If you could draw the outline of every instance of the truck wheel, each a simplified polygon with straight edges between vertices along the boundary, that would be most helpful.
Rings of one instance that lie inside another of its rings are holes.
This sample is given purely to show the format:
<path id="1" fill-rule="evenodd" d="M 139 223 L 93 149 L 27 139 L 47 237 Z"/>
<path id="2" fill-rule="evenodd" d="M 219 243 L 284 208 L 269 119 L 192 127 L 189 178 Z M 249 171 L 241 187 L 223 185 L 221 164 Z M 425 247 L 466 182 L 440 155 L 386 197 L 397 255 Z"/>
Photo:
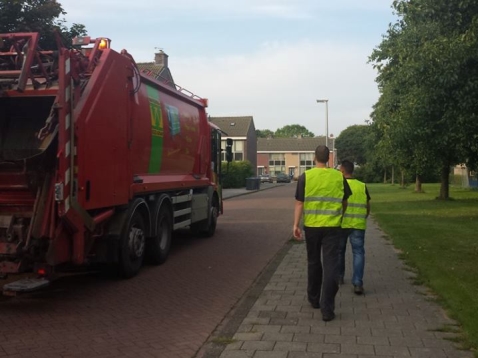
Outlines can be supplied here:
<path id="1" fill-rule="evenodd" d="M 139 271 L 142 265 L 145 253 L 146 231 L 145 221 L 140 211 L 136 209 L 138 205 L 129 216 L 126 224 L 121 233 L 120 240 L 119 271 L 123 277 L 128 278 L 135 276 Z"/>
<path id="2" fill-rule="evenodd" d="M 211 206 L 209 214 L 209 218 L 203 221 L 195 223 L 191 225 L 190 229 L 193 235 L 199 235 L 205 237 L 211 237 L 215 234 L 219 212 L 219 204 L 217 199 L 213 199 L 213 202 Z"/>
<path id="3" fill-rule="evenodd" d="M 206 237 L 211 237 L 215 234 L 219 212 L 219 204 L 216 199 L 214 199 L 210 209 L 210 214 L 209 221 L 207 229 L 204 233 L 205 238 Z"/>
<path id="4" fill-rule="evenodd" d="M 162 204 L 158 212 L 156 220 L 156 235 L 148 241 L 147 252 L 148 258 L 151 263 L 155 265 L 159 265 L 165 262 L 169 253 L 171 244 L 172 234 L 172 219 L 170 211 L 167 205 Z"/>

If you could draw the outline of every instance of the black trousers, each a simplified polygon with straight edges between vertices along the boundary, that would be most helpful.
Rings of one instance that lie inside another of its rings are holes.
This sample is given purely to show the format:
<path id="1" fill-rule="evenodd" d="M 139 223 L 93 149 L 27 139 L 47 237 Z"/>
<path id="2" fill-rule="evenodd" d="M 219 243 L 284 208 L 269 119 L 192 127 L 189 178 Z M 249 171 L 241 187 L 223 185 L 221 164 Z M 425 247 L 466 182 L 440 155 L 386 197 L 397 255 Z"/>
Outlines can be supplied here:
<path id="1" fill-rule="evenodd" d="M 335 309 L 335 297 L 338 291 L 339 261 L 339 248 L 341 228 L 322 228 L 304 227 L 306 241 L 308 264 L 308 286 L 307 291 L 309 302 L 316 305 L 320 304 L 322 313 L 333 313 Z"/>

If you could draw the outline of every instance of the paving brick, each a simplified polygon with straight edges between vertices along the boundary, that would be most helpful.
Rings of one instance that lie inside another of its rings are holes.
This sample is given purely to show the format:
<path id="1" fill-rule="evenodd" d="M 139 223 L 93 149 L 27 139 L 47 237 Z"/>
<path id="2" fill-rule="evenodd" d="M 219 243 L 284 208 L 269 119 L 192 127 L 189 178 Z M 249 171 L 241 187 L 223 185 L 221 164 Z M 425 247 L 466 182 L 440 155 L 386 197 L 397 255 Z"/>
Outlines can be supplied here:
<path id="1" fill-rule="evenodd" d="M 257 341 L 262 339 L 263 333 L 261 332 L 256 332 L 254 333 L 236 333 L 233 337 L 233 339 L 244 341 Z"/>
<path id="2" fill-rule="evenodd" d="M 398 358 L 399 357 L 410 357 L 411 355 L 410 351 L 408 347 L 388 346 L 383 345 L 381 346 L 375 346 L 375 351 L 377 355 L 390 355 Z"/>
<path id="3" fill-rule="evenodd" d="M 316 343 L 308 343 L 307 347 L 307 351 L 309 352 L 326 353 L 340 353 L 340 344 L 336 344 Z"/>
<path id="4" fill-rule="evenodd" d="M 288 352 L 284 352 L 274 351 L 270 352 L 266 351 L 256 351 L 256 352 L 253 357 L 254 358 L 287 358 L 288 354 Z"/>
<path id="5" fill-rule="evenodd" d="M 344 354 L 374 354 L 375 352 L 374 347 L 373 345 L 345 344 L 341 344 L 341 353 Z"/>
<path id="6" fill-rule="evenodd" d="M 311 332 L 311 327 L 309 326 L 282 326 L 281 331 L 281 333 L 306 333 L 306 334 Z"/>
<path id="7" fill-rule="evenodd" d="M 305 352 L 307 347 L 307 343 L 301 342 L 277 342 L 277 343 L 274 347 L 274 351 L 285 351 L 289 352 L 296 351 L 303 351 Z"/>
<path id="8" fill-rule="evenodd" d="M 447 356 L 444 350 L 440 348 L 410 348 L 411 355 L 412 357 L 427 358 L 446 358 Z"/>
<path id="9" fill-rule="evenodd" d="M 266 341 L 285 342 L 289 342 L 293 340 L 294 334 L 292 333 L 282 333 L 270 332 L 266 332 L 262 337 L 262 341 Z"/>
<path id="10" fill-rule="evenodd" d="M 252 328 L 252 332 L 266 332 L 270 333 L 272 332 L 276 333 L 281 331 L 282 326 L 280 325 L 254 325 Z"/>
<path id="11" fill-rule="evenodd" d="M 244 342 L 241 348 L 241 349 L 248 350 L 264 350 L 262 351 L 268 350 L 272 350 L 275 344 L 275 342 L 267 341 L 248 341 Z"/>
<path id="12" fill-rule="evenodd" d="M 325 335 L 324 342 L 327 343 L 331 343 L 350 344 L 356 344 L 357 342 L 357 337 L 355 336 L 351 336 L 333 335 Z"/>
<path id="13" fill-rule="evenodd" d="M 387 337 L 366 336 L 360 336 L 358 337 L 357 338 L 357 343 L 360 344 L 379 345 L 383 345 L 388 346 L 390 345 L 389 338 Z"/>

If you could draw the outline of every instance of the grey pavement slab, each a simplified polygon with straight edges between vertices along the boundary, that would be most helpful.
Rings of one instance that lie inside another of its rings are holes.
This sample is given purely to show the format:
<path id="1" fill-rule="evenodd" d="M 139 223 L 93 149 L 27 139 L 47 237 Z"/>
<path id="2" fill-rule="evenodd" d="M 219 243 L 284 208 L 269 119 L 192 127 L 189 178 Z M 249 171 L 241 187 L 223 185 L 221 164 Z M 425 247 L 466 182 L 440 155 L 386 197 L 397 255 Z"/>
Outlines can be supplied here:
<path id="1" fill-rule="evenodd" d="M 472 352 L 460 350 L 449 340 L 451 333 L 445 335 L 437 330 L 448 324 L 457 324 L 449 319 L 439 305 L 428 299 L 423 289 L 412 284 L 413 275 L 398 258 L 398 254 L 374 221 L 370 218 L 366 234 L 366 265 L 364 281 L 365 294 L 361 296 L 354 295 L 351 283 L 351 250 L 348 246 L 345 284 L 340 287 L 336 302 L 336 319 L 327 323 L 322 321 L 320 311 L 309 306 L 306 295 L 307 274 L 306 269 L 306 250 L 304 244 L 293 244 L 247 314 L 233 338 L 234 342 L 228 345 L 219 358 L 250 357 L 297 358 L 301 357 L 326 358 L 380 358 L 414 357 L 419 358 L 435 357 L 440 358 L 473 358 Z"/>

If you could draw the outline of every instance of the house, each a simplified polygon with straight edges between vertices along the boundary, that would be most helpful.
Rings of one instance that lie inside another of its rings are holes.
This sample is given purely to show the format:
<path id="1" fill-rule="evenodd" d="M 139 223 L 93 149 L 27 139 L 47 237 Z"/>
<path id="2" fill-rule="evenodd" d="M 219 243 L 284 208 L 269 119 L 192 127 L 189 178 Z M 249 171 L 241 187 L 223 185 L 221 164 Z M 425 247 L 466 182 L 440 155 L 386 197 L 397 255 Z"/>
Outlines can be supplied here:
<path id="1" fill-rule="evenodd" d="M 315 150 L 318 145 L 325 145 L 325 137 L 304 137 L 300 136 L 295 138 L 258 138 L 257 151 L 257 175 L 268 174 L 273 176 L 278 173 L 285 173 L 296 179 L 308 169 L 315 167 L 314 156 L 315 158 Z M 334 139 L 329 138 L 328 144 L 330 149 L 329 162 L 329 166 L 335 167 L 336 163 L 334 145 Z"/>
<path id="2" fill-rule="evenodd" d="M 157 53 L 155 53 L 155 58 L 154 62 L 141 63 L 137 63 L 138 68 L 141 72 L 149 75 L 171 87 L 177 89 L 175 84 L 170 70 L 168 66 L 168 55 L 161 50 Z"/>
<path id="3" fill-rule="evenodd" d="M 225 161 L 225 143 L 227 138 L 233 139 L 233 144 L 232 148 L 233 156 L 233 161 L 241 161 L 246 160 L 250 162 L 255 169 L 257 165 L 257 143 L 256 132 L 253 117 L 251 116 L 242 116 L 240 117 L 209 117 L 210 122 L 218 126 L 221 130 L 227 134 L 223 136 L 222 141 L 223 156 L 222 160 Z"/>

